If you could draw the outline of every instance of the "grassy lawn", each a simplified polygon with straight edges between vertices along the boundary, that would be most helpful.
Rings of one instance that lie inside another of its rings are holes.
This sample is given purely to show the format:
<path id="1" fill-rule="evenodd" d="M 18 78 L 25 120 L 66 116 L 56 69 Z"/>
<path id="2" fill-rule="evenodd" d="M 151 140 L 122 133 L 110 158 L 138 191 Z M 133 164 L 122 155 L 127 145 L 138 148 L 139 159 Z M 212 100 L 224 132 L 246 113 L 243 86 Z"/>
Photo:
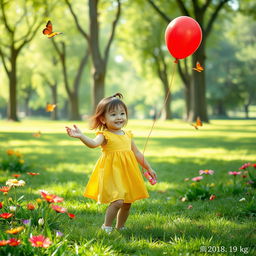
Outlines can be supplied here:
<path id="1" fill-rule="evenodd" d="M 150 198 L 138 201 L 133 205 L 127 224 L 128 230 L 120 232 L 115 231 L 110 235 L 106 235 L 100 229 L 107 205 L 100 205 L 82 196 L 83 191 L 96 161 L 100 154 L 100 148 L 90 149 L 84 146 L 79 140 L 68 137 L 65 132 L 65 127 L 74 123 L 61 121 L 43 121 L 28 120 L 18 123 L 0 121 L 0 159 L 6 156 L 6 150 L 11 149 L 20 151 L 26 163 L 33 166 L 32 171 L 41 173 L 33 177 L 25 173 L 19 178 L 26 181 L 26 186 L 17 189 L 17 197 L 24 195 L 23 201 L 30 202 L 39 197 L 41 189 L 57 195 L 65 199 L 61 205 L 76 215 L 75 219 L 69 220 L 61 216 L 55 227 L 65 235 L 69 234 L 67 238 L 68 248 L 64 254 L 58 252 L 54 255 L 212 255 L 255 255 L 256 231 L 255 221 L 256 213 L 255 190 L 245 184 L 239 174 L 234 188 L 234 177 L 227 172 L 236 171 L 246 162 L 256 163 L 256 120 L 213 120 L 196 131 L 191 125 L 178 120 L 165 122 L 158 121 L 149 141 L 145 154 L 147 159 L 157 172 L 159 181 L 156 185 L 152 186 L 147 182 Z M 131 120 L 125 129 L 133 131 L 135 142 L 142 152 L 152 121 L 145 121 Z M 204 200 L 197 199 L 189 201 L 185 194 L 199 184 L 208 184 L 209 193 L 216 195 L 216 199 L 212 200 L 208 197 Z M 209 175 L 199 182 L 191 182 L 191 178 L 199 175 L 198 170 L 210 169 L 215 171 L 214 175 Z M 6 180 L 11 178 L 11 172 L 0 170 L 0 187 L 5 185 Z M 87 122 L 75 122 L 87 134 L 93 138 L 94 132 L 88 130 Z M 45 248 L 40 248 L 42 255 L 52 255 Z M 31 135 L 39 131 L 43 134 L 40 138 L 36 138 Z M 20 255 L 16 249 L 11 247 L 13 255 Z M 0 202 L 4 200 L 1 192 Z M 183 181 L 188 177 L 190 181 Z"/>

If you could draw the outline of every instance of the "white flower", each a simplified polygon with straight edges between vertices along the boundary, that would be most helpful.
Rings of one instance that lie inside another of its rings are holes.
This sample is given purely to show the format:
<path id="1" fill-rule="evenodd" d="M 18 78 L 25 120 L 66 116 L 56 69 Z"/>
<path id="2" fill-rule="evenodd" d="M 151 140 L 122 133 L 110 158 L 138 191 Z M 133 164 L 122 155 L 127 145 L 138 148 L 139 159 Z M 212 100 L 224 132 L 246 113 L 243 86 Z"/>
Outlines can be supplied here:
<path id="1" fill-rule="evenodd" d="M 239 202 L 246 201 L 246 199 L 245 198 L 241 198 L 239 201 Z"/>
<path id="2" fill-rule="evenodd" d="M 14 206 L 10 206 L 9 208 L 11 212 L 15 212 L 16 211 L 16 207 Z"/>
<path id="3" fill-rule="evenodd" d="M 38 220 L 38 223 L 41 227 L 44 223 L 44 220 L 45 219 L 41 218 Z"/>
<path id="4" fill-rule="evenodd" d="M 24 186 L 25 185 L 25 181 L 24 180 L 10 179 L 8 181 L 7 179 L 6 185 L 11 187 L 14 186 L 18 187 L 19 186 Z"/>

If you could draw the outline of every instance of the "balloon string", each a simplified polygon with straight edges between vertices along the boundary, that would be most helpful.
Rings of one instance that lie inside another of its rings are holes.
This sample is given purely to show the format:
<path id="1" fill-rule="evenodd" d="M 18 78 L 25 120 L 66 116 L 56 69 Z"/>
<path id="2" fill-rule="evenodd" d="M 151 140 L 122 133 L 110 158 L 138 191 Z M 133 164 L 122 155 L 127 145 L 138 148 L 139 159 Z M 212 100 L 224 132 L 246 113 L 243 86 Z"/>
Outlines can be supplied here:
<path id="1" fill-rule="evenodd" d="M 176 67 L 175 63 L 176 64 L 178 63 L 178 59 L 176 59 L 173 64 L 173 72 L 172 72 L 170 84 L 169 83 L 168 90 L 166 96 L 164 100 L 164 102 L 159 112 L 155 117 L 154 119 L 148 135 L 146 139 L 146 141 L 143 150 L 143 160 L 142 173 L 144 169 L 143 167 L 145 162 L 144 154 L 149 140 L 149 138 L 152 132 L 156 122 L 157 118 L 160 117 L 165 106 L 168 98 L 170 94 L 170 92 L 174 78 Z"/>

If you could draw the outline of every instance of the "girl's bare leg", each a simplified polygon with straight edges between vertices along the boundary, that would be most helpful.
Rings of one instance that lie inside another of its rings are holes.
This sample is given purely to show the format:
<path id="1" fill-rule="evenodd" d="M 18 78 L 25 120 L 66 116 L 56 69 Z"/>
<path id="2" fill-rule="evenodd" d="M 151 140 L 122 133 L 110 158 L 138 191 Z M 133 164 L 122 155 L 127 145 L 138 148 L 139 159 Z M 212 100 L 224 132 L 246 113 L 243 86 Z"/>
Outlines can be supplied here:
<path id="1" fill-rule="evenodd" d="M 105 220 L 104 225 L 107 226 L 112 226 L 113 222 L 113 221 L 116 217 L 119 210 L 123 205 L 123 200 L 119 200 L 112 202 L 107 209 L 105 217 Z"/>
<path id="2" fill-rule="evenodd" d="M 119 210 L 117 216 L 116 228 L 119 229 L 123 227 L 124 227 L 124 225 L 129 215 L 129 211 L 131 206 L 131 203 L 123 203 L 122 207 Z"/>

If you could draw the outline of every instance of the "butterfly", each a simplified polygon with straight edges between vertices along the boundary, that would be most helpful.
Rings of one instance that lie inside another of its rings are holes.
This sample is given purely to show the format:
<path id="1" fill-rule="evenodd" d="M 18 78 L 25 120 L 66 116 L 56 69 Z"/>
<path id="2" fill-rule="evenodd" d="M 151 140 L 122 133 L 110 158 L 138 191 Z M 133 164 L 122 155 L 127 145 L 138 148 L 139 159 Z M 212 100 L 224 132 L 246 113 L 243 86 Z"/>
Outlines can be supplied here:
<path id="1" fill-rule="evenodd" d="M 194 129 L 198 129 L 199 126 L 203 126 L 202 122 L 199 117 L 197 117 L 196 124 L 190 124 L 194 127 L 196 128 Z"/>
<path id="2" fill-rule="evenodd" d="M 41 132 L 39 130 L 38 132 L 31 135 L 36 138 L 42 137 L 41 136 Z"/>
<path id="3" fill-rule="evenodd" d="M 195 70 L 199 72 L 202 72 L 204 69 L 200 64 L 197 60 L 196 66 L 197 67 L 192 69 Z"/>
<path id="4" fill-rule="evenodd" d="M 46 112 L 50 112 L 54 111 L 54 110 L 56 106 L 56 104 L 47 104 L 46 107 Z"/>
<path id="5" fill-rule="evenodd" d="M 49 39 L 57 35 L 62 34 L 62 32 L 53 32 L 52 29 L 52 24 L 50 20 L 49 20 L 46 25 L 46 27 L 42 32 L 45 36 L 46 34 Z"/>

